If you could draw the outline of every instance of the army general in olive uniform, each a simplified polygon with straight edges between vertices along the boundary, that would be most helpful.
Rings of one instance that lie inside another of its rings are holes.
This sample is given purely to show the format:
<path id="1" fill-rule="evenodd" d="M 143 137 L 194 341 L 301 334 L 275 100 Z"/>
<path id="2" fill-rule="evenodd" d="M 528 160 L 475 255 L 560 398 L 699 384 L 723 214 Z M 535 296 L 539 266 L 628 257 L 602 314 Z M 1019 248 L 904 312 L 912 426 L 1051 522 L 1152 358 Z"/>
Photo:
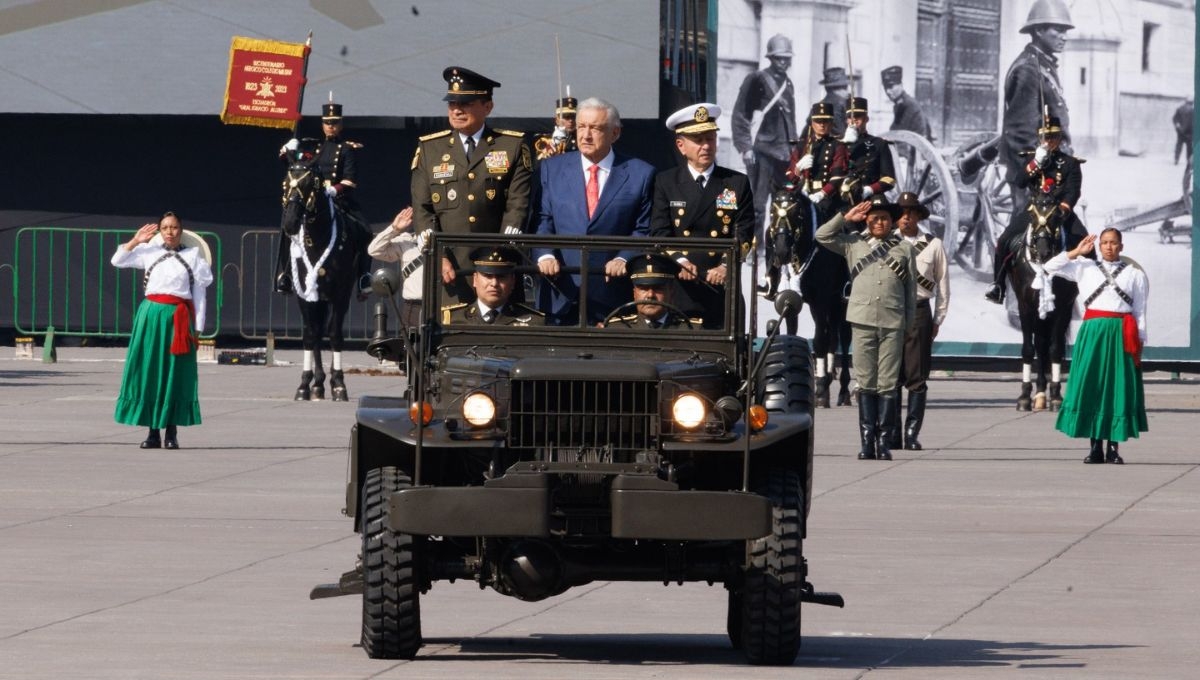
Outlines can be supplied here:
<path id="1" fill-rule="evenodd" d="M 516 286 L 516 268 L 522 256 L 516 249 L 504 246 L 475 249 L 471 254 L 474 271 L 470 281 L 476 298 L 471 302 L 460 302 L 442 307 L 442 323 L 448 325 L 544 326 L 544 315 L 535 309 L 509 300 Z"/>
<path id="2" fill-rule="evenodd" d="M 447 85 L 448 119 L 452 129 L 421 137 L 412 165 L 411 191 L 414 209 L 414 231 L 419 233 L 429 229 L 457 234 L 519 232 L 526 223 L 529 207 L 531 172 L 531 156 L 520 132 L 494 129 L 486 125 L 486 118 L 493 109 L 492 93 L 499 83 L 462 67 L 449 67 L 442 73 Z M 463 247 L 442 252 L 442 279 L 451 295 L 462 301 L 473 299 L 470 286 L 459 280 L 455 270 L 468 260 L 469 254 Z"/>
<path id="3" fill-rule="evenodd" d="M 734 239 L 747 250 L 752 239 L 756 221 L 749 179 L 744 174 L 716 165 L 718 120 L 722 110 L 716 104 L 703 103 L 687 106 L 668 117 L 666 127 L 675 133 L 676 148 L 686 161 L 682 166 L 659 173 L 655 180 L 650 232 L 655 237 L 669 236 L 718 239 L 714 245 L 728 246 L 730 239 Z M 725 289 L 727 278 L 738 271 L 738 262 L 728 262 L 728 251 L 676 250 L 670 253 L 681 266 L 680 283 L 691 304 L 684 303 L 688 313 L 700 312 L 706 328 L 723 328 L 725 316 Z"/>
<path id="4" fill-rule="evenodd" d="M 633 287 L 633 301 L 637 303 L 635 313 L 608 319 L 605 326 L 639 329 L 675 329 L 699 327 L 703 323 L 702 319 L 685 317 L 675 306 L 674 300 L 678 274 L 681 270 L 679 264 L 666 255 L 655 253 L 646 253 L 631 257 L 626 266 Z"/>
<path id="5" fill-rule="evenodd" d="M 854 369 L 859 388 L 859 422 L 861 441 L 860 459 L 892 459 L 889 447 L 893 431 L 898 425 L 893 402 L 901 364 L 905 331 L 915 321 L 917 274 L 913 247 L 893 232 L 894 221 L 903 211 L 884 196 L 876 196 L 869 202 L 863 202 L 823 224 L 817 231 L 816 239 L 819 244 L 843 256 L 850 266 L 851 288 L 846 317 L 852 328 Z M 866 231 L 846 233 L 846 223 L 860 223 L 866 219 Z"/>

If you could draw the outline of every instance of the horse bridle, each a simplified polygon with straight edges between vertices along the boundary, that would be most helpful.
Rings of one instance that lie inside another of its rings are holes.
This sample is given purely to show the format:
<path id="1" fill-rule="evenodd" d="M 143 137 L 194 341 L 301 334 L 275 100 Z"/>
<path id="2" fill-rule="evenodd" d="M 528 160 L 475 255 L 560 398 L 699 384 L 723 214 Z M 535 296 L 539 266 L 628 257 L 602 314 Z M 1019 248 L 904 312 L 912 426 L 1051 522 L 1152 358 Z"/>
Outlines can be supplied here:
<path id="1" fill-rule="evenodd" d="M 1038 207 L 1037 203 L 1031 201 L 1025 210 L 1031 214 L 1032 219 L 1029 226 L 1025 244 L 1027 261 L 1041 263 L 1037 258 L 1037 253 L 1032 248 L 1032 244 L 1040 238 L 1046 238 L 1052 242 L 1058 241 L 1062 224 L 1052 224 L 1051 219 L 1059 209 L 1058 204 L 1051 204 L 1043 209 Z"/>

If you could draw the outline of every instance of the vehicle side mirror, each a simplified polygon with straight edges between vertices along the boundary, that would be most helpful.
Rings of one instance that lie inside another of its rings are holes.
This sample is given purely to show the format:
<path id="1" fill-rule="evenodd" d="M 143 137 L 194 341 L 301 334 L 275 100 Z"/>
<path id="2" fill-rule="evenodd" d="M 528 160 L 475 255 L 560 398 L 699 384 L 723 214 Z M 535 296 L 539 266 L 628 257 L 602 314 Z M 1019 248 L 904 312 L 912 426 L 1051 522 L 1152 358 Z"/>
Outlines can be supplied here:
<path id="1" fill-rule="evenodd" d="M 780 317 L 789 317 L 797 314 L 802 310 L 803 304 L 803 299 L 799 293 L 793 290 L 786 290 L 779 293 L 775 301 L 775 308 Z"/>

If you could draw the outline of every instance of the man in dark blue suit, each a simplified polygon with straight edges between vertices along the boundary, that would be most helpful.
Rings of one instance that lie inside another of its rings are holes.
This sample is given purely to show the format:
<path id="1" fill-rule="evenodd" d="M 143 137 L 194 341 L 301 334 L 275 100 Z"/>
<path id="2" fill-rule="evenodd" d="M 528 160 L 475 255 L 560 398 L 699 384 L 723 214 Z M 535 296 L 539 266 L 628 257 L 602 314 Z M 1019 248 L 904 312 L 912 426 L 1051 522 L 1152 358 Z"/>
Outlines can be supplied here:
<path id="1" fill-rule="evenodd" d="M 548 158 L 540 164 L 541 196 L 537 234 L 544 235 L 648 236 L 649 232 L 655 169 L 646 162 L 616 153 L 611 148 L 622 132 L 619 113 L 613 105 L 595 97 L 580 102 L 576 117 L 577 151 Z M 624 263 L 638 252 L 592 250 L 588 259 L 587 321 L 590 325 L 602 321 L 611 310 L 630 299 L 631 291 Z M 549 307 L 551 323 L 571 325 L 578 323 L 581 252 L 572 248 L 565 251 L 535 249 L 539 271 L 552 282 Z M 569 276 L 559 276 L 564 266 L 573 271 Z"/>

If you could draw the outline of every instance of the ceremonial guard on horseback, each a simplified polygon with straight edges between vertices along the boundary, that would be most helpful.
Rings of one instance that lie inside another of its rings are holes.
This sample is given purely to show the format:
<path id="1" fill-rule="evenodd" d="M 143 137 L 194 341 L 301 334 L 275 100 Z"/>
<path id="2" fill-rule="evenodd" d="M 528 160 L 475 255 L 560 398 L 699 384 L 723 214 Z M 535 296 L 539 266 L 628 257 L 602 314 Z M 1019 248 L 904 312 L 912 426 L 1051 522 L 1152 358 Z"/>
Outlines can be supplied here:
<path id="1" fill-rule="evenodd" d="M 363 219 L 354 196 L 357 185 L 355 153 L 362 145 L 342 139 L 342 106 L 332 99 L 322 107 L 323 140 L 291 139 L 280 151 L 280 156 L 289 163 L 288 175 L 283 184 L 280 252 L 273 284 L 277 293 L 296 293 L 304 325 L 303 334 L 304 357 L 301 383 L 295 394 L 295 400 L 325 399 L 325 375 L 320 350 L 323 339 L 328 336 L 333 353 L 330 378 L 333 401 L 348 401 L 341 363 L 344 321 L 351 292 L 356 291 L 363 300 L 369 288 L 370 258 L 366 251 L 371 238 L 370 230 Z"/>
<path id="2" fill-rule="evenodd" d="M 533 146 L 535 160 L 539 161 L 560 154 L 577 150 L 576 127 L 575 121 L 578 104 L 578 99 L 569 95 L 556 100 L 555 121 L 555 127 L 551 134 L 538 136 L 534 139 Z"/>

